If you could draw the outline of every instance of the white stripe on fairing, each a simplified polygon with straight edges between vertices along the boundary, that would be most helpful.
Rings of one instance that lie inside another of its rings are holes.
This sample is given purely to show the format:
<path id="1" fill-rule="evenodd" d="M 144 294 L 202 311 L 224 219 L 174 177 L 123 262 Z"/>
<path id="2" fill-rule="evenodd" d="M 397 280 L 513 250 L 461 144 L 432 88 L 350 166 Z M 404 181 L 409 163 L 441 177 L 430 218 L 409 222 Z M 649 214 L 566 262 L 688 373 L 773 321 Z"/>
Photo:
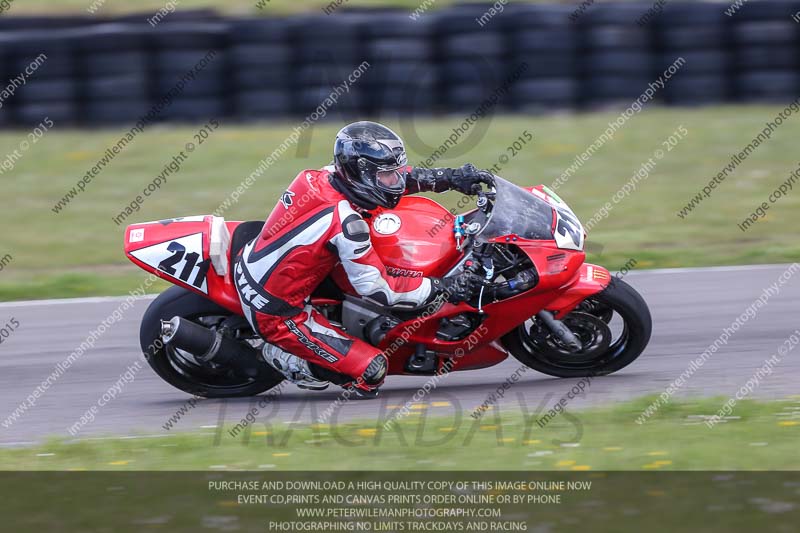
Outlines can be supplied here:
<path id="1" fill-rule="evenodd" d="M 720 272 L 739 271 L 766 270 L 778 268 L 788 268 L 792 263 L 786 264 L 749 265 L 729 266 L 701 267 L 632 270 L 626 275 L 637 276 L 653 274 L 662 275 L 689 273 Z M 40 300 L 25 300 L 6 302 L 0 302 L 0 308 L 17 307 L 29 307 L 72 304 L 120 302 L 126 300 L 127 296 L 112 296 L 110 297 L 93 297 Z M 136 299 L 139 300 L 147 300 L 154 299 L 159 294 L 148 294 Z"/>
<path id="2" fill-rule="evenodd" d="M 328 230 L 333 220 L 333 213 L 331 212 L 313 223 L 280 247 L 267 255 L 251 263 L 250 255 L 257 240 L 251 241 L 245 248 L 241 256 L 245 259 L 245 265 L 250 275 L 256 283 L 259 283 L 272 266 L 289 250 L 295 247 L 313 244 L 323 237 Z"/>

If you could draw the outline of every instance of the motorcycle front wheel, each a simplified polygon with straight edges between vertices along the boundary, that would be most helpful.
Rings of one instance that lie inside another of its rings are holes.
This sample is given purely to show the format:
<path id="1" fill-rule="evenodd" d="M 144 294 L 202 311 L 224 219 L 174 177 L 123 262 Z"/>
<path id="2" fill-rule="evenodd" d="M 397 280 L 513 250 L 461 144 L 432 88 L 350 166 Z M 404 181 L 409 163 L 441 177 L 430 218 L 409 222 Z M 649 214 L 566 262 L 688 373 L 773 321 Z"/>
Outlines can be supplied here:
<path id="1" fill-rule="evenodd" d="M 629 365 L 642 353 L 649 341 L 652 328 L 651 316 L 646 303 L 636 290 L 620 279 L 613 278 L 605 290 L 587 299 L 561 320 L 583 344 L 577 352 L 564 345 L 538 317 L 533 317 L 503 337 L 502 344 L 517 359 L 528 367 L 548 375 L 565 378 L 608 375 Z"/>
<path id="2" fill-rule="evenodd" d="M 187 319 L 212 329 L 218 326 L 222 321 L 231 316 L 229 311 L 209 300 L 188 290 L 176 286 L 171 287 L 161 294 L 150 304 L 143 317 L 140 329 L 140 344 L 149 364 L 160 377 L 178 389 L 197 396 L 215 398 L 253 396 L 271 389 L 284 380 L 283 376 L 266 365 L 258 378 L 249 377 L 222 366 L 201 362 L 189 353 L 164 344 L 161 340 L 161 320 L 167 321 L 176 316 Z"/>

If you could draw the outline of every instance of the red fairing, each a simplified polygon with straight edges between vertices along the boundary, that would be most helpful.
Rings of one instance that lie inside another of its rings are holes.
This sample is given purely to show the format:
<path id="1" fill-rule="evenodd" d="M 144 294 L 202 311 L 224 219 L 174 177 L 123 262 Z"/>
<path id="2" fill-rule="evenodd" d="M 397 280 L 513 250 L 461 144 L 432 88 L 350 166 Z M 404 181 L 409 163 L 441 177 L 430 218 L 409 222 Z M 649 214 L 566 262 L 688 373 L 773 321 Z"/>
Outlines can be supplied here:
<path id="1" fill-rule="evenodd" d="M 269 251 L 269 247 L 282 246 L 281 236 L 289 231 L 309 233 L 308 249 L 283 251 L 266 288 L 294 305 L 301 306 L 304 297 L 289 291 L 297 282 L 312 287 L 329 273 L 343 291 L 356 294 L 341 263 L 350 260 L 349 268 L 373 268 L 385 277 L 391 291 L 415 290 L 422 285 L 424 277 L 442 277 L 454 268 L 464 256 L 457 248 L 453 232 L 453 214 L 436 202 L 425 197 L 405 196 L 394 210 L 378 210 L 352 227 L 366 229 L 364 222 L 368 225 L 372 248 L 368 254 L 351 250 L 347 246 L 361 247 L 363 241 L 356 234 L 352 243 L 347 242 L 346 220 L 354 216 L 343 197 L 328 185 L 326 170 L 301 172 L 281 198 L 257 240 L 249 247 L 255 255 Z M 436 310 L 430 309 L 388 331 L 378 347 L 388 358 L 390 374 L 404 374 L 407 360 L 419 343 L 440 355 L 440 364 L 449 359 L 453 370 L 477 369 L 498 364 L 508 355 L 499 342 L 500 338 L 544 308 L 561 319 L 585 299 L 604 290 L 612 280 L 609 272 L 601 267 L 584 263 L 585 253 L 581 250 L 559 248 L 555 240 L 527 240 L 513 233 L 492 238 L 493 242 L 516 247 L 531 259 L 539 279 L 535 287 L 518 295 L 483 306 L 479 327 L 463 340 L 446 342 L 437 337 L 442 319 L 466 313 L 478 316 L 478 310 L 468 304 L 443 304 Z M 130 225 L 125 231 L 125 253 L 136 265 L 170 282 L 204 295 L 236 314 L 242 314 L 242 307 L 231 276 L 229 240 L 239 222 L 224 222 L 221 218 L 208 215 Z M 315 309 L 308 335 L 314 334 L 313 327 L 331 326 Z M 529 187 L 541 198 L 548 199 L 549 193 L 541 187 Z M 313 301 L 318 305 L 337 305 L 337 301 Z M 305 325 L 301 320 L 296 326 L 303 335 Z M 339 247 L 338 254 L 332 252 L 331 243 Z"/>
<path id="2" fill-rule="evenodd" d="M 371 219 L 370 228 L 371 239 L 375 248 L 392 275 L 411 277 L 425 276 L 440 277 L 447 273 L 463 255 L 457 250 L 453 229 L 454 216 L 440 204 L 426 197 L 414 196 L 403 196 L 395 210 L 379 210 Z"/>
<path id="3" fill-rule="evenodd" d="M 205 296 L 234 313 L 242 314 L 241 306 L 230 276 L 222 276 L 211 263 L 211 233 L 217 233 L 222 237 L 225 233 L 232 234 L 238 222 L 223 223 L 222 219 L 208 215 L 202 215 L 135 224 L 126 227 L 124 246 L 126 256 L 139 267 L 169 282 L 201 294 Z M 230 265 L 228 250 L 223 250 L 224 260 Z"/>
<path id="4" fill-rule="evenodd" d="M 403 196 L 395 209 L 390 210 L 378 209 L 368 221 L 370 228 L 370 238 L 374 248 L 385 266 L 388 275 L 397 278 L 443 277 L 464 255 L 457 250 L 453 229 L 454 215 L 440 204 L 426 197 L 410 196 Z M 343 268 L 339 265 L 331 272 L 334 280 L 347 294 L 356 294 Z"/>
<path id="5" fill-rule="evenodd" d="M 585 299 L 604 290 L 609 284 L 611 279 L 611 275 L 608 270 L 600 266 L 589 264 L 583 264 L 580 269 L 578 279 L 572 284 L 556 298 L 547 305 L 546 309 L 555 312 L 555 318 L 561 318 L 570 312 Z"/>
<path id="6" fill-rule="evenodd" d="M 400 324 L 388 333 L 380 347 L 401 357 L 390 358 L 392 373 L 405 373 L 403 366 L 407 357 L 411 355 L 417 343 L 423 343 L 431 350 L 454 356 L 456 362 L 452 370 L 468 370 L 491 366 L 500 362 L 508 356 L 503 348 L 495 341 L 542 309 L 555 311 L 558 318 L 570 311 L 585 298 L 603 290 L 609 283 L 610 277 L 605 269 L 582 263 L 585 256 L 583 252 L 558 249 L 553 242 L 525 240 L 509 234 L 508 239 L 518 239 L 514 243 L 531 258 L 540 276 L 540 282 L 534 289 L 505 300 L 485 305 L 483 322 L 475 332 L 461 341 L 450 342 L 437 339 L 436 335 L 442 318 L 455 316 L 465 312 L 475 312 L 475 308 L 463 303 L 458 305 L 446 304 L 437 312 L 426 318 Z M 506 237 L 496 238 L 495 242 L 506 242 Z"/>

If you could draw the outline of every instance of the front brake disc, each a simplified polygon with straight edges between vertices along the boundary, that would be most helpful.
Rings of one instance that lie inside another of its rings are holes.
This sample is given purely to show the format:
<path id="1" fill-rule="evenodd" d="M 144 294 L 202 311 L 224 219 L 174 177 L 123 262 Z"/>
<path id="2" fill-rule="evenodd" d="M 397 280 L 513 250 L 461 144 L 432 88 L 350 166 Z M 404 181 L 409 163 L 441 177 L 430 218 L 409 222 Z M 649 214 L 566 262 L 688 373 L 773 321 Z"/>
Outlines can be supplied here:
<path id="1" fill-rule="evenodd" d="M 581 342 L 582 348 L 575 352 L 563 343 L 545 327 L 535 322 L 530 331 L 530 337 L 537 353 L 550 360 L 561 360 L 565 362 L 582 362 L 589 361 L 599 358 L 607 352 L 612 340 L 612 333 L 606 322 L 600 317 L 584 312 L 573 311 L 562 320 L 563 324 L 570 329 Z"/>

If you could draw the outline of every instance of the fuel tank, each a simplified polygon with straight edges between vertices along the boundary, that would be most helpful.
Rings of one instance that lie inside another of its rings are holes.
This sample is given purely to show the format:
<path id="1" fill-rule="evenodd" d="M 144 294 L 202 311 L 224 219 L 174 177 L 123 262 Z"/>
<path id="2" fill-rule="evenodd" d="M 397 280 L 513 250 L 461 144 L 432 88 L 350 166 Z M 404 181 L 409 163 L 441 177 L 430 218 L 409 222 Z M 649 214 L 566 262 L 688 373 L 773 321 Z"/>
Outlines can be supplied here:
<path id="1" fill-rule="evenodd" d="M 375 249 L 382 259 L 390 275 L 414 277 L 429 276 L 439 277 L 447 273 L 462 256 L 462 252 L 456 250 L 456 243 L 453 231 L 454 216 L 444 207 L 431 199 L 420 196 L 404 196 L 394 209 L 377 211 L 369 220 L 372 243 Z"/>

